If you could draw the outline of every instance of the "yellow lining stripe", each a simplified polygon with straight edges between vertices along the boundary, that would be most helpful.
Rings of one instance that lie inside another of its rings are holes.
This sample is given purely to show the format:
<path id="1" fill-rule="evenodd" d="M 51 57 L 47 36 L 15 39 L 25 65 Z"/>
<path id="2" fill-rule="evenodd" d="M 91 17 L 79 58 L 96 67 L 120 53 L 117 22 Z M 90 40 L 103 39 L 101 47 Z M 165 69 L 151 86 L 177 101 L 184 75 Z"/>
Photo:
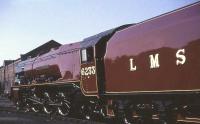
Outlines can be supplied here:
<path id="1" fill-rule="evenodd" d="M 193 89 L 191 90 L 167 90 L 153 91 L 128 91 L 116 92 L 110 91 L 106 91 L 106 93 L 150 93 L 150 92 L 154 93 L 167 92 L 178 92 L 182 91 L 187 92 L 193 91 L 194 92 L 200 92 L 200 89 Z"/>

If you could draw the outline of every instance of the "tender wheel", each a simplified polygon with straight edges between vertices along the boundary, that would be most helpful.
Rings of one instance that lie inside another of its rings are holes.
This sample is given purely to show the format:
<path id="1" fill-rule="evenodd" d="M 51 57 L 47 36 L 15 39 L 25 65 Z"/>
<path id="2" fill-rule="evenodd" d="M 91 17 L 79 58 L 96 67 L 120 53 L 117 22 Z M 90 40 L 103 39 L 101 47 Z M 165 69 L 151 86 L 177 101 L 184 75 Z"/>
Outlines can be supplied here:
<path id="1" fill-rule="evenodd" d="M 81 108 L 81 115 L 84 119 L 91 120 L 93 115 L 92 112 L 92 107 L 88 105 L 82 105 Z"/>
<path id="2" fill-rule="evenodd" d="M 136 121 L 133 116 L 134 116 L 133 113 L 133 111 L 126 111 L 125 116 L 124 114 L 123 122 L 126 124 L 130 124 L 136 122 Z"/>
<path id="3" fill-rule="evenodd" d="M 61 106 L 58 107 L 58 112 L 61 116 L 65 116 L 69 115 L 71 107 L 71 103 L 67 100 L 65 100 L 61 102 Z"/>
<path id="4" fill-rule="evenodd" d="M 169 112 L 164 113 L 162 117 L 159 118 L 161 118 L 160 121 L 162 124 L 176 124 L 177 122 L 177 113 L 173 111 L 171 111 L 168 113 Z"/>

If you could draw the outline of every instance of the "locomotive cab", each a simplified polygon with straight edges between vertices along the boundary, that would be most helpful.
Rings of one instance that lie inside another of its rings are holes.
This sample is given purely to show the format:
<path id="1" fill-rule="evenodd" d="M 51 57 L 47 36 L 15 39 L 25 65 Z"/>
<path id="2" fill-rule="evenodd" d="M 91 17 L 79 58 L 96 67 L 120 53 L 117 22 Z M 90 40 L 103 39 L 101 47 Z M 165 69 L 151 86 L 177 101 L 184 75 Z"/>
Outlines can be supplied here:
<path id="1" fill-rule="evenodd" d="M 81 51 L 81 82 L 82 90 L 85 95 L 96 95 L 98 92 L 97 84 L 96 79 L 97 78 L 96 75 L 96 65 L 95 61 L 94 52 L 95 48 L 91 46 L 87 48 L 83 48 Z"/>
<path id="2" fill-rule="evenodd" d="M 81 86 L 82 91 L 84 94 L 85 95 L 89 95 L 96 96 L 103 95 L 105 90 L 105 83 L 104 64 L 104 56 L 106 52 L 106 49 L 107 43 L 114 33 L 119 30 L 123 29 L 132 25 L 133 24 L 129 24 L 127 25 L 123 25 L 119 27 L 102 32 L 93 36 L 89 37 L 85 39 L 81 42 Z"/>

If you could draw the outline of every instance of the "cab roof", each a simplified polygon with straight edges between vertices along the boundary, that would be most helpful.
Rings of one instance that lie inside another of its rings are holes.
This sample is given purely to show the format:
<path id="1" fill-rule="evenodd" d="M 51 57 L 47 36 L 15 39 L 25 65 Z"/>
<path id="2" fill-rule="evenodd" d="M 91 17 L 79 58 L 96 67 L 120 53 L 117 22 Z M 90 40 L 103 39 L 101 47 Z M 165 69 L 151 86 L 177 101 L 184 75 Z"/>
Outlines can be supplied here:
<path id="1" fill-rule="evenodd" d="M 121 30 L 130 26 L 134 24 L 125 24 L 127 25 L 123 25 L 109 30 L 107 30 L 98 34 L 94 35 L 84 39 L 83 40 L 81 43 L 81 48 L 87 48 L 93 46 L 95 46 L 101 39 L 102 38 L 110 35 L 110 38 L 116 31 Z"/>

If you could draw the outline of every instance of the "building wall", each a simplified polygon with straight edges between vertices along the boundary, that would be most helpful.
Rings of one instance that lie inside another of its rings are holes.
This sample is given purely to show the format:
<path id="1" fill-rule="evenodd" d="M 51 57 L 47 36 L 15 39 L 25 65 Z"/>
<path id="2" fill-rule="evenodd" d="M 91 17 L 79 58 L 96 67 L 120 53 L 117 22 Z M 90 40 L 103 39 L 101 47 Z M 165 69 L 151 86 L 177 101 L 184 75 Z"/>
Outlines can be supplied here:
<path id="1" fill-rule="evenodd" d="M 7 93 L 5 94 L 10 93 L 10 89 L 12 85 L 12 83 L 14 80 L 14 63 L 12 63 L 6 66 L 5 67 L 5 81 L 4 79 L 5 86 L 4 84 L 5 88 L 4 93 Z"/>
<path id="2" fill-rule="evenodd" d="M 4 89 L 4 67 L 0 67 L 0 93 L 2 93 Z"/>

